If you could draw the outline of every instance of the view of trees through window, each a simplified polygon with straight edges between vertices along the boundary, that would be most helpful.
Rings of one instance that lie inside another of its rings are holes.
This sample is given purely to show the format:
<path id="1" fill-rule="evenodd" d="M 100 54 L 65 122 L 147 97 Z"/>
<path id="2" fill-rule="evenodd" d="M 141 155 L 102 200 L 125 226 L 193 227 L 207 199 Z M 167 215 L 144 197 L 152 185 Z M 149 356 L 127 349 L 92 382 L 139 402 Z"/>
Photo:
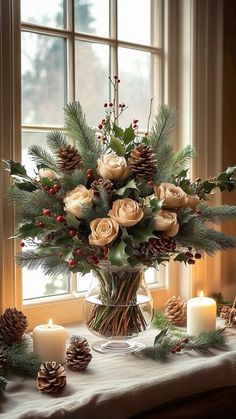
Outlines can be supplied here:
<path id="1" fill-rule="evenodd" d="M 159 19 L 154 20 L 151 7 L 154 3 L 159 4 L 159 0 L 119 0 L 112 5 L 117 4 L 117 11 L 113 10 L 116 16 L 111 19 L 110 6 L 113 1 L 105 0 L 21 0 L 22 40 L 22 159 L 28 171 L 33 175 L 35 168 L 27 155 L 27 148 L 33 144 L 45 145 L 45 138 L 50 129 L 63 129 L 63 108 L 68 101 L 77 100 L 81 102 L 89 124 L 96 127 L 103 116 L 103 104 L 110 100 L 109 76 L 119 72 L 120 81 L 120 100 L 129 106 L 120 123 L 127 127 L 135 117 L 140 121 L 140 127 L 145 129 L 148 119 L 150 98 L 154 96 L 154 76 L 159 82 L 161 71 L 161 39 L 154 39 L 153 25 L 158 25 Z M 66 277 L 46 278 L 40 270 L 35 273 L 23 271 L 23 294 L 25 299 L 55 294 L 70 293 L 70 280 Z M 87 288 L 89 277 L 78 281 L 78 291 Z M 160 85 L 159 97 L 155 96 L 156 104 L 161 101 L 161 87 Z"/>

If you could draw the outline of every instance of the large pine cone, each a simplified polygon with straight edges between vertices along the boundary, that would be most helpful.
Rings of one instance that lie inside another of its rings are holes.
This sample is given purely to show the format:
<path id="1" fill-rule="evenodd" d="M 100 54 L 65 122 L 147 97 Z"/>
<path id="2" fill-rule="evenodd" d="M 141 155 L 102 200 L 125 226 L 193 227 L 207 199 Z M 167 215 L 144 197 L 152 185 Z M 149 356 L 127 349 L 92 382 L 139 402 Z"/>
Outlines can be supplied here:
<path id="1" fill-rule="evenodd" d="M 174 252 L 176 248 L 176 243 L 174 239 L 161 235 L 157 237 L 149 239 L 148 243 L 142 243 L 138 251 L 140 255 L 140 257 L 145 257 L 145 259 L 151 259 L 156 257 L 161 254 L 169 253 L 170 252 Z"/>
<path id="2" fill-rule="evenodd" d="M 112 182 L 108 179 L 105 179 L 101 178 L 97 180 L 94 180 L 91 185 L 91 189 L 93 189 L 95 194 L 95 196 L 99 196 L 99 187 L 101 186 L 105 189 L 107 193 L 108 199 L 111 199 L 113 194 L 114 188 L 114 186 Z"/>
<path id="3" fill-rule="evenodd" d="M 92 358 L 92 356 L 90 352 L 91 350 L 86 339 L 86 338 L 79 336 L 72 336 L 69 347 L 67 348 L 66 355 L 66 363 L 67 367 L 71 369 L 76 371 L 80 371 L 86 369 Z"/>
<path id="4" fill-rule="evenodd" d="M 221 308 L 220 317 L 223 319 L 227 320 L 227 323 L 229 323 L 233 325 L 236 325 L 236 308 L 231 307 L 233 306 L 224 305 L 222 309 Z"/>
<path id="5" fill-rule="evenodd" d="M 21 341 L 23 335 L 28 325 L 27 317 L 23 313 L 22 311 L 19 311 L 15 308 L 8 308 L 0 318 L 0 342 L 4 345 L 12 345 L 13 343 Z"/>
<path id="6" fill-rule="evenodd" d="M 140 144 L 140 145 L 133 149 L 131 152 L 130 158 L 128 160 L 128 164 L 130 168 L 137 176 L 144 177 L 148 180 L 152 180 L 156 171 L 156 158 L 155 153 L 152 147 L 148 145 L 144 144 Z"/>
<path id="7" fill-rule="evenodd" d="M 83 162 L 80 154 L 79 153 L 78 149 L 75 148 L 75 146 L 67 145 L 67 146 L 60 149 L 59 149 L 58 153 L 58 157 L 57 164 L 59 168 L 62 172 L 69 173 L 73 172 L 74 170 L 82 168 L 83 164 Z"/>
<path id="8" fill-rule="evenodd" d="M 54 361 L 50 362 L 46 362 L 41 365 L 40 370 L 37 375 L 36 383 L 38 390 L 48 393 L 54 393 L 61 390 L 65 387 L 66 383 L 66 376 L 64 367 L 60 364 L 58 364 Z"/>
<path id="9" fill-rule="evenodd" d="M 183 301 L 180 297 L 177 298 L 174 296 L 167 301 L 165 305 L 165 314 L 168 319 L 172 324 L 182 326 L 186 325 L 187 316 L 186 303 L 187 302 Z"/>

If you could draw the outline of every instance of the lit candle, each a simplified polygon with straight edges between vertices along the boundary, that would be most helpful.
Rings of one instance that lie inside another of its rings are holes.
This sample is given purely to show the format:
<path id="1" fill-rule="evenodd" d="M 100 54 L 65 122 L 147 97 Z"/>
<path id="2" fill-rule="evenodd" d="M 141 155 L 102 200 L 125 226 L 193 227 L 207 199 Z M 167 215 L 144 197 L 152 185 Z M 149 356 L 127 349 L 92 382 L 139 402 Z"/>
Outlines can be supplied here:
<path id="1" fill-rule="evenodd" d="M 187 333 L 190 335 L 198 336 L 201 332 L 205 332 L 216 329 L 216 304 L 215 300 L 211 298 L 205 297 L 201 290 L 200 297 L 190 299 L 187 303 Z"/>
<path id="2" fill-rule="evenodd" d="M 62 364 L 65 362 L 65 351 L 66 333 L 65 328 L 59 325 L 53 324 L 51 318 L 47 324 L 39 325 L 34 328 L 33 333 L 33 348 L 34 352 L 38 353 L 44 362 L 47 361 L 55 361 Z"/>

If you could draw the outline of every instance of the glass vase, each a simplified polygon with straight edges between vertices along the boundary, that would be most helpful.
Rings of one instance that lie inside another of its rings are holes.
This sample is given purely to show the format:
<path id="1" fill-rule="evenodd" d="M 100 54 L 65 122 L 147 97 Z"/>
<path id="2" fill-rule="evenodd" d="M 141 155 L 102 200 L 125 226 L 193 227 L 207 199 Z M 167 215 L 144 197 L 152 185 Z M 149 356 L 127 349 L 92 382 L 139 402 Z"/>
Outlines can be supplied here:
<path id="1" fill-rule="evenodd" d="M 136 337 L 141 333 L 147 330 L 151 323 L 153 315 L 153 306 L 151 294 L 147 287 L 144 276 L 143 267 L 136 268 L 120 267 L 111 267 L 97 270 L 95 277 L 85 298 L 84 311 L 84 320 L 86 325 L 90 332 L 104 339 L 94 342 L 93 349 L 99 352 L 108 353 L 127 353 L 136 351 L 142 349 L 146 345 L 129 339 Z"/>

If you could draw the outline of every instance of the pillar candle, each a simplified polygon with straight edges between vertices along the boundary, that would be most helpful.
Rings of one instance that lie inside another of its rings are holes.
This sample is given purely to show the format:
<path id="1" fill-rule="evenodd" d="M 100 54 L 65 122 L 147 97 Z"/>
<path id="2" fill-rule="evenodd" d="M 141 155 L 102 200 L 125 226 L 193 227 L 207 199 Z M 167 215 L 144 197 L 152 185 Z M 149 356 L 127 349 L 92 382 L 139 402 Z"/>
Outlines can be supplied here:
<path id="1" fill-rule="evenodd" d="M 198 336 L 201 332 L 205 332 L 216 329 L 216 314 L 217 310 L 216 307 L 216 303 L 214 299 L 203 296 L 203 292 L 201 292 L 199 297 L 194 298 L 190 299 L 187 303 L 187 333 L 190 335 Z"/>
<path id="2" fill-rule="evenodd" d="M 53 324 L 50 319 L 48 324 L 39 325 L 34 328 L 33 333 L 33 348 L 34 352 L 38 353 L 44 362 L 47 361 L 55 361 L 61 364 L 65 363 L 65 351 L 66 333 L 65 328 L 59 325 Z"/>

